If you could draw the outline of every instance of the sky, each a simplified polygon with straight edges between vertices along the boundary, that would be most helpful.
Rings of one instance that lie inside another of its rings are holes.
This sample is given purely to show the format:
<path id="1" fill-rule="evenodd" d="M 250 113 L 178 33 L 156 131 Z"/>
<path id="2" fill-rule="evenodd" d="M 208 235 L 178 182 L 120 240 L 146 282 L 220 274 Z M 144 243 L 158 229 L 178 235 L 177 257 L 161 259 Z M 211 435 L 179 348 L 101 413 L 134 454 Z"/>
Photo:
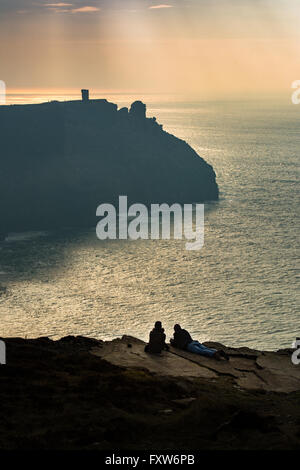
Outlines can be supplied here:
<path id="1" fill-rule="evenodd" d="M 66 90 L 86 88 L 119 92 L 182 93 L 203 97 L 226 96 L 234 94 L 291 93 L 291 83 L 300 78 L 300 0 L 85 0 L 66 0 L 62 2 L 51 0 L 0 0 L 0 80 L 5 81 L 8 91 L 23 90 Z"/>

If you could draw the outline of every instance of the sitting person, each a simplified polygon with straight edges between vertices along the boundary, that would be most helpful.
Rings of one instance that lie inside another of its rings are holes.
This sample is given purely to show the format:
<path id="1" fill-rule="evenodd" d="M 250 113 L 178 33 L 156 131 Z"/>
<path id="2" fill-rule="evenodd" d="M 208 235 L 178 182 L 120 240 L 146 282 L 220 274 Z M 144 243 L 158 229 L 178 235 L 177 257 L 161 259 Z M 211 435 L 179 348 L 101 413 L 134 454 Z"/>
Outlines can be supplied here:
<path id="1" fill-rule="evenodd" d="M 149 342 L 145 347 L 145 352 L 159 354 L 164 349 L 169 350 L 169 346 L 165 343 L 166 337 L 164 330 L 160 321 L 156 321 L 154 328 L 150 333 L 149 338 Z"/>
<path id="2" fill-rule="evenodd" d="M 222 356 L 227 360 L 229 360 L 229 356 L 223 351 L 210 348 L 208 348 L 202 344 L 198 341 L 193 340 L 189 332 L 181 328 L 179 324 L 174 325 L 174 332 L 173 339 L 170 340 L 171 345 L 176 348 L 181 349 L 197 354 L 209 357 L 212 357 L 220 361 Z"/>

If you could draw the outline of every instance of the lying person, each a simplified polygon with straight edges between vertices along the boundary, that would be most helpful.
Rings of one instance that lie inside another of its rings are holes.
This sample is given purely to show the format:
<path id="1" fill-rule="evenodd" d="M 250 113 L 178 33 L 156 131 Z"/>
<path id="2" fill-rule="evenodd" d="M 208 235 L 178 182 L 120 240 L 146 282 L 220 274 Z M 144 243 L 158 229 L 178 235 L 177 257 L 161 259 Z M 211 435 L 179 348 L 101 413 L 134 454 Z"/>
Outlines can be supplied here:
<path id="1" fill-rule="evenodd" d="M 221 350 L 217 350 L 212 348 L 208 348 L 202 344 L 198 341 L 193 340 L 189 332 L 181 328 L 179 324 L 174 325 L 174 333 L 173 337 L 170 341 L 171 345 L 176 348 L 186 350 L 192 353 L 214 358 L 220 361 L 222 357 L 229 361 L 229 356 L 225 352 Z"/>
<path id="2" fill-rule="evenodd" d="M 165 343 L 166 337 L 166 336 L 162 327 L 162 323 L 158 320 L 155 324 L 154 328 L 150 333 L 149 338 L 149 342 L 145 347 L 145 352 L 158 354 L 159 352 L 160 354 L 163 349 L 169 350 L 169 346 Z"/>

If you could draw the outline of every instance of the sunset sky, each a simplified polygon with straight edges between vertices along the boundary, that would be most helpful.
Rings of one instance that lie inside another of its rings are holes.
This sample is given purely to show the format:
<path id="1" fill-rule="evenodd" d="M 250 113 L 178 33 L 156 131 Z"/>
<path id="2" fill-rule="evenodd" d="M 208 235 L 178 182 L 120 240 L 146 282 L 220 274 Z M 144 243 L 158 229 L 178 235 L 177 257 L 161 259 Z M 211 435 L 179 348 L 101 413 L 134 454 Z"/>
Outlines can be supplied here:
<path id="1" fill-rule="evenodd" d="M 169 0 L 67 0 L 61 3 L 50 0 L 0 0 L 0 80 L 5 80 L 8 90 L 49 89 L 77 89 L 83 87 L 100 90 L 189 93 L 201 96 L 224 95 L 235 93 L 290 93 L 291 82 L 300 78 L 300 0 Z"/>

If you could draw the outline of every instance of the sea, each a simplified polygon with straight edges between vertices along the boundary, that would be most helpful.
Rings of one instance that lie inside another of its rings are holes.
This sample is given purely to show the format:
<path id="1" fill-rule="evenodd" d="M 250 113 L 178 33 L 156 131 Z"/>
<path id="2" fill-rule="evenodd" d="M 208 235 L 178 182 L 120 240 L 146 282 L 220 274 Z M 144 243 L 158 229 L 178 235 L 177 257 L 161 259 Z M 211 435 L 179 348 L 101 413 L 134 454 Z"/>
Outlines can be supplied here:
<path id="1" fill-rule="evenodd" d="M 146 340 L 155 321 L 161 320 L 168 339 L 172 336 L 174 323 L 179 323 L 201 342 L 211 340 L 235 347 L 246 346 L 267 351 L 290 347 L 300 333 L 299 307 L 299 187 L 300 127 L 300 107 L 288 100 L 265 99 L 197 100 L 179 96 L 126 94 L 98 95 L 123 107 L 140 98 L 147 104 L 147 115 L 156 117 L 165 130 L 184 140 L 215 169 L 220 192 L 220 201 L 205 203 L 204 246 L 199 250 L 187 251 L 184 240 L 98 240 L 94 226 L 80 231 L 67 228 L 45 232 L 10 233 L 5 241 L 0 244 L 0 337 L 33 337 L 46 336 L 54 339 L 69 335 L 81 335 L 108 340 L 127 334 Z M 79 99 L 71 95 L 27 94 L 8 95 L 8 103 L 32 103 L 52 100 Z"/>

